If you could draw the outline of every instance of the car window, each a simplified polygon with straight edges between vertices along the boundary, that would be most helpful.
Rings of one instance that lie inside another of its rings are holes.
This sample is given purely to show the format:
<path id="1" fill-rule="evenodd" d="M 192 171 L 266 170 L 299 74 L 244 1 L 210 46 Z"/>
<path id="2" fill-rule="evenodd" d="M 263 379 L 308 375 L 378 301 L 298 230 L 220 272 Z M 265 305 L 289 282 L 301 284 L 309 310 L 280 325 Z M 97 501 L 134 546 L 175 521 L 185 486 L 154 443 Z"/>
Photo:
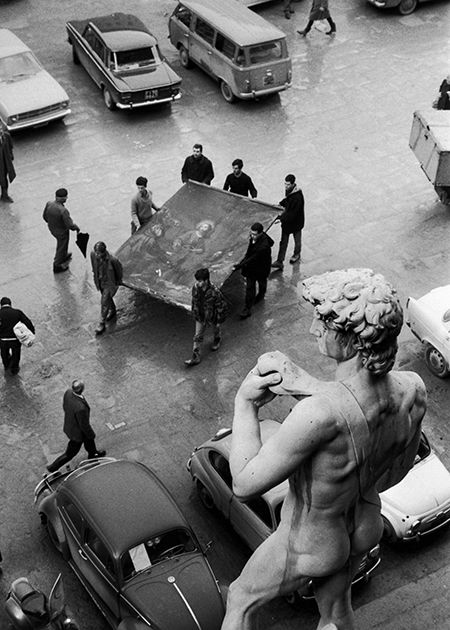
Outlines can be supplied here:
<path id="1" fill-rule="evenodd" d="M 195 32 L 203 39 L 208 43 L 212 44 L 214 39 L 214 29 L 207 23 L 199 18 L 197 18 L 195 28 Z"/>
<path id="2" fill-rule="evenodd" d="M 67 519 L 78 534 L 81 539 L 81 537 L 84 520 L 82 516 L 78 510 L 70 501 L 64 500 L 64 504 L 62 505 L 62 509 Z"/>
<path id="3" fill-rule="evenodd" d="M 225 457 L 218 452 L 213 450 L 209 451 L 209 459 L 212 466 L 229 487 L 232 488 L 232 477 L 230 469 L 229 464 Z"/>
<path id="4" fill-rule="evenodd" d="M 129 579 L 141 571 L 147 570 L 158 563 L 176 556 L 195 551 L 197 547 L 190 533 L 186 530 L 180 529 L 176 529 L 159 535 L 152 538 L 131 548 L 121 556 L 121 564 L 123 576 L 125 580 Z"/>
<path id="5" fill-rule="evenodd" d="M 84 33 L 84 37 L 88 44 L 93 48 L 95 39 L 96 39 L 96 35 L 92 28 L 89 26 L 87 26 Z"/>
<path id="6" fill-rule="evenodd" d="M 85 544 L 109 572 L 114 574 L 114 564 L 111 556 L 108 550 L 104 544 L 93 529 L 89 528 L 86 531 Z"/>
<path id="7" fill-rule="evenodd" d="M 117 69 L 120 71 L 124 71 L 131 70 L 153 65 L 160 60 L 159 57 L 158 50 L 154 46 L 122 51 L 116 52 L 116 59 Z"/>
<path id="8" fill-rule="evenodd" d="M 236 60 L 237 65 L 244 66 L 246 61 L 245 57 L 245 53 L 244 49 L 240 48 L 239 48 L 237 53 Z"/>
<path id="9" fill-rule="evenodd" d="M 216 49 L 230 59 L 234 59 L 235 49 L 235 44 L 230 40 L 223 36 L 222 34 L 218 33 L 216 37 L 215 46 Z"/>
<path id="10" fill-rule="evenodd" d="M 249 49 L 250 59 L 250 63 L 253 64 L 264 63 L 269 61 L 276 60 L 282 58 L 282 41 L 275 41 L 250 47 Z"/>
<path id="11" fill-rule="evenodd" d="M 191 11 L 185 7 L 181 5 L 179 5 L 175 11 L 175 14 L 176 18 L 186 26 L 189 27 L 191 23 L 192 15 Z"/>
<path id="12" fill-rule="evenodd" d="M 94 51 L 103 62 L 105 61 L 105 48 L 103 44 L 98 38 L 99 37 L 94 37 L 93 44 L 92 42 L 92 47 Z"/>
<path id="13" fill-rule="evenodd" d="M 0 81 L 10 81 L 19 80 L 36 74 L 42 70 L 34 56 L 29 52 L 25 52 L 18 54 L 0 58 Z"/>
<path id="14" fill-rule="evenodd" d="M 270 510 L 268 505 L 265 500 L 261 497 L 257 497 L 255 498 L 244 502 L 271 530 L 273 526 Z"/>

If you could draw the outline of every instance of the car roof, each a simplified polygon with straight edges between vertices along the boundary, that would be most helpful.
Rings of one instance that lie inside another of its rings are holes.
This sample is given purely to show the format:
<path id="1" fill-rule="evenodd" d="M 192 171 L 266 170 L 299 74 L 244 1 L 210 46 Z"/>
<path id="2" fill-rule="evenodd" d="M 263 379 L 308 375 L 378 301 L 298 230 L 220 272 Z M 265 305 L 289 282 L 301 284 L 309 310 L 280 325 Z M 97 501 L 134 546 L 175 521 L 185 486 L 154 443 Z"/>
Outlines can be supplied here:
<path id="1" fill-rule="evenodd" d="M 207 447 L 215 449 L 223 455 L 229 462 L 230 456 L 232 432 L 230 431 L 226 433 L 225 432 L 223 437 L 215 437 L 202 444 L 201 448 Z M 267 491 L 261 495 L 270 505 L 274 506 L 284 499 L 287 493 L 289 484 L 287 480 L 285 480 Z M 261 436 L 263 443 L 267 440 L 270 435 L 279 430 L 281 424 L 273 420 L 264 420 L 260 422 Z"/>
<path id="2" fill-rule="evenodd" d="M 109 49 L 116 51 L 126 50 L 151 46 L 157 43 L 156 39 L 142 21 L 134 15 L 117 12 L 109 15 L 96 17 L 89 20 L 100 31 L 102 38 Z"/>
<path id="3" fill-rule="evenodd" d="M 252 11 L 242 4 L 234 0 L 181 0 L 181 4 L 195 13 L 224 35 L 229 37 L 237 44 L 241 46 L 260 44 L 269 41 L 286 38 L 285 33 L 257 14 Z"/>
<path id="4" fill-rule="evenodd" d="M 7 29 L 0 29 L 0 57 L 5 57 L 30 50 L 28 46 L 17 37 L 14 33 Z"/>
<path id="5" fill-rule="evenodd" d="M 95 467 L 84 470 L 74 471 L 58 489 L 63 495 L 73 500 L 85 517 L 90 522 L 116 555 L 149 538 L 153 535 L 179 527 L 188 527 L 186 520 L 168 491 L 153 471 L 141 463 L 125 460 L 117 460 L 103 463 Z"/>
<path id="6" fill-rule="evenodd" d="M 450 308 L 450 285 L 444 285 L 446 286 L 437 287 L 418 299 L 416 301 L 427 308 L 435 314 L 438 314 L 441 318 Z"/>

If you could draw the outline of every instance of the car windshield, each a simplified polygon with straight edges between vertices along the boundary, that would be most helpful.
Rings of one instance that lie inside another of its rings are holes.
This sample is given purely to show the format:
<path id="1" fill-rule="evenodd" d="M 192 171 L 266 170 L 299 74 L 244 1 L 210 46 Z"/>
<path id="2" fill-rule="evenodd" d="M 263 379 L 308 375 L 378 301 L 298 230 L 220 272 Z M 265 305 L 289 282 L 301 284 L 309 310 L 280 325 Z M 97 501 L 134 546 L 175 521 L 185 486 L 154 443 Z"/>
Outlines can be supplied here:
<path id="1" fill-rule="evenodd" d="M 280 59 L 283 57 L 283 50 L 281 41 L 274 41 L 250 47 L 249 52 L 250 61 L 251 65 L 268 62 Z"/>
<path id="2" fill-rule="evenodd" d="M 160 61 L 160 57 L 159 52 L 156 46 L 135 49 L 115 52 L 115 56 L 116 68 L 118 72 L 121 72 L 139 69 L 154 65 Z"/>
<path id="3" fill-rule="evenodd" d="M 42 70 L 37 61 L 31 52 L 25 52 L 18 54 L 0 58 L 0 81 L 5 82 L 18 80 L 35 75 Z"/>
<path id="4" fill-rule="evenodd" d="M 197 547 L 192 537 L 188 531 L 183 529 L 178 529 L 158 535 L 152 538 L 131 548 L 123 554 L 121 559 L 122 565 L 123 576 L 125 580 L 130 578 L 140 572 L 148 570 L 153 566 L 176 556 L 195 551 Z"/>

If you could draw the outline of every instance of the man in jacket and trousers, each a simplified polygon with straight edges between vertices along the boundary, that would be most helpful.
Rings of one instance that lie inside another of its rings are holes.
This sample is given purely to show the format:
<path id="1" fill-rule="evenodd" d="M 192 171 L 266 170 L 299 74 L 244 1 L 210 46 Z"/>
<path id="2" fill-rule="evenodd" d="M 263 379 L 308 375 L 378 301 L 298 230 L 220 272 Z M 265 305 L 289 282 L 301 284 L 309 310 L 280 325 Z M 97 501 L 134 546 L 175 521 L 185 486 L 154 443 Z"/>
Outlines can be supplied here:
<path id="1" fill-rule="evenodd" d="M 70 230 L 79 232 L 80 228 L 74 223 L 67 208 L 64 205 L 68 197 L 68 191 L 64 188 L 59 188 L 55 194 L 55 201 L 47 202 L 43 214 L 44 221 L 48 224 L 48 228 L 50 232 L 55 238 L 57 242 L 55 255 L 53 263 L 53 272 L 56 273 L 67 271 L 72 255 L 68 250 L 70 234 Z"/>
<path id="2" fill-rule="evenodd" d="M 293 234 L 294 242 L 294 251 L 289 263 L 294 264 L 300 260 L 301 252 L 301 238 L 305 220 L 304 213 L 304 198 L 301 189 L 296 186 L 296 177 L 292 174 L 287 174 L 284 181 L 286 195 L 279 205 L 283 207 L 284 211 L 277 217 L 281 223 L 281 237 L 277 259 L 271 266 L 282 271 L 290 234 Z"/>
<path id="3" fill-rule="evenodd" d="M 69 440 L 65 453 L 59 456 L 54 462 L 47 466 L 48 472 L 54 472 L 73 458 L 80 450 L 83 443 L 88 455 L 88 459 L 105 456 L 106 452 L 105 450 L 98 451 L 95 442 L 96 435 L 90 424 L 90 407 L 83 395 L 84 385 L 82 381 L 77 379 L 72 382 L 72 387 L 66 390 L 63 397 L 64 425 L 63 429 Z"/>
<path id="4" fill-rule="evenodd" d="M 250 231 L 249 244 L 245 255 L 241 262 L 234 266 L 235 271 L 239 269 L 246 280 L 245 307 L 240 315 L 241 319 L 245 319 L 251 315 L 251 311 L 254 304 L 264 299 L 267 287 L 267 280 L 270 273 L 271 263 L 271 248 L 275 242 L 264 231 L 262 223 L 256 222 L 251 226 Z M 258 293 L 256 293 L 256 285 L 258 282 Z"/>
<path id="5" fill-rule="evenodd" d="M 105 330 L 105 323 L 115 318 L 117 313 L 115 304 L 113 298 L 122 282 L 122 278 L 123 272 L 122 265 L 118 259 L 108 252 L 104 242 L 99 241 L 94 245 L 94 249 L 91 253 L 91 262 L 95 286 L 101 293 L 101 314 L 100 321 L 95 331 L 97 335 L 102 334 Z"/>
<path id="6" fill-rule="evenodd" d="M 30 319 L 19 309 L 12 308 L 11 298 L 6 297 L 2 297 L 0 301 L 0 351 L 3 364 L 5 371 L 10 368 L 12 374 L 17 374 L 21 368 L 19 366 L 21 354 L 21 344 L 15 335 L 13 329 L 16 324 L 21 322 L 27 326 L 32 333 L 35 333 L 35 329 Z"/>

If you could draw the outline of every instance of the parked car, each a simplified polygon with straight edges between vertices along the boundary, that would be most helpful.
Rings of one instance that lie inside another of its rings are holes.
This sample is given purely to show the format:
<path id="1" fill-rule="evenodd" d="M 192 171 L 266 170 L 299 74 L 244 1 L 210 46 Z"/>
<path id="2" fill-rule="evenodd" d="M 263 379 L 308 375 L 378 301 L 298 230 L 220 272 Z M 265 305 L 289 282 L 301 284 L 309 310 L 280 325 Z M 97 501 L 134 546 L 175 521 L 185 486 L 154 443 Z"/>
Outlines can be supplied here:
<path id="1" fill-rule="evenodd" d="M 450 284 L 434 289 L 417 300 L 411 297 L 407 298 L 405 318 L 406 323 L 417 338 L 421 341 L 425 348 L 425 360 L 428 367 L 433 374 L 441 378 L 448 376 L 450 372 Z"/>
<path id="2" fill-rule="evenodd" d="M 219 630 L 224 613 L 224 605 L 216 579 L 193 531 L 168 491 L 152 470 L 140 463 L 110 458 L 83 461 L 73 472 L 58 472 L 45 476 L 35 489 L 35 504 L 52 541 L 68 563 L 114 630 L 144 630 L 150 628 L 173 630 Z"/>
<path id="3" fill-rule="evenodd" d="M 45 124 L 51 121 L 64 118 L 70 112 L 68 95 L 58 82 L 43 68 L 31 50 L 14 33 L 7 29 L 0 28 L 0 118 L 7 128 L 12 131 Z"/>
<path id="4" fill-rule="evenodd" d="M 230 103 L 238 99 L 250 100 L 285 90 L 292 86 L 292 65 L 288 51 L 285 33 L 240 3 L 233 0 L 201 0 L 180 0 L 169 20 L 169 37 L 172 44 L 178 49 L 181 66 L 188 68 L 194 63 L 219 82 L 222 97 Z"/>
<path id="5" fill-rule="evenodd" d="M 398 12 L 402 15 L 407 15 L 413 13 L 417 7 L 420 2 L 425 2 L 428 0 L 368 0 L 368 2 L 374 5 L 379 8 L 385 9 L 392 8 L 397 8 Z"/>
<path id="6" fill-rule="evenodd" d="M 216 509 L 225 517 L 251 550 L 255 549 L 278 527 L 282 504 L 288 491 L 288 481 L 286 480 L 259 496 L 243 502 L 237 499 L 232 490 L 232 478 L 229 465 L 231 442 L 231 429 L 221 429 L 214 437 L 195 448 L 187 463 L 187 468 L 190 473 L 202 503 L 209 510 Z M 363 559 L 353 582 L 355 584 L 363 580 L 367 581 L 371 573 L 380 564 L 379 545 L 377 545 Z M 260 423 L 262 442 L 279 429 L 279 423 L 271 420 L 265 420 Z M 308 592 L 303 598 L 308 599 L 313 597 L 312 582 Z M 292 594 L 291 601 L 297 601 L 297 594 Z"/>
<path id="7" fill-rule="evenodd" d="M 175 101 L 181 97 L 181 78 L 170 66 L 160 51 L 157 40 L 140 19 L 131 14 L 115 13 L 114 14 L 82 20 L 71 20 L 66 23 L 68 41 L 72 47 L 73 63 L 82 65 L 89 75 L 101 90 L 106 107 L 111 110 L 116 108 L 127 109 Z"/>
<path id="8" fill-rule="evenodd" d="M 431 448 L 426 435 L 422 433 L 420 445 L 413 467 L 401 482 L 381 493 L 382 509 L 385 536 L 389 542 L 406 541 L 417 541 L 424 537 L 445 527 L 450 523 L 450 473 L 445 467 Z"/>

